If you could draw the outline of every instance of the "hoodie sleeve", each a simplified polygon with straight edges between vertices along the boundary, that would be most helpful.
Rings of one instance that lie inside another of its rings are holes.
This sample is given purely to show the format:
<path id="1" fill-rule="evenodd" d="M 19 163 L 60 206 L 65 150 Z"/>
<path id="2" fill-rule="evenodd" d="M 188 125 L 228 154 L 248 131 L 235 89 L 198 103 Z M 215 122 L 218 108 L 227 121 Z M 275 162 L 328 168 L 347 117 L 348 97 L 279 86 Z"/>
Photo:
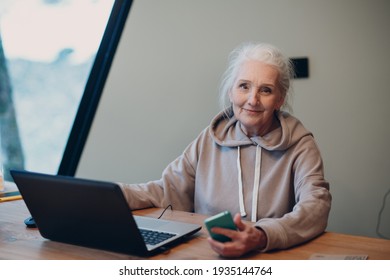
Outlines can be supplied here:
<path id="1" fill-rule="evenodd" d="M 173 209 L 192 212 L 194 211 L 195 172 L 197 159 L 197 140 L 194 140 L 185 150 L 182 155 L 169 164 L 163 172 L 161 179 L 141 184 L 129 184 L 119 183 L 127 201 L 131 209 L 140 209 L 154 207 L 167 207 L 168 205 L 172 205 Z"/>
<path id="2" fill-rule="evenodd" d="M 259 220 L 255 225 L 264 230 L 268 238 L 268 243 L 266 247 L 263 251 L 268 251 L 274 249 L 284 249 L 312 239 L 322 233 L 326 228 L 331 205 L 331 196 L 328 182 L 324 180 L 323 167 L 322 159 L 318 148 L 312 136 L 306 136 L 299 142 L 295 148 L 293 166 L 294 181 L 295 203 L 292 211 L 279 218 L 267 218 Z"/>

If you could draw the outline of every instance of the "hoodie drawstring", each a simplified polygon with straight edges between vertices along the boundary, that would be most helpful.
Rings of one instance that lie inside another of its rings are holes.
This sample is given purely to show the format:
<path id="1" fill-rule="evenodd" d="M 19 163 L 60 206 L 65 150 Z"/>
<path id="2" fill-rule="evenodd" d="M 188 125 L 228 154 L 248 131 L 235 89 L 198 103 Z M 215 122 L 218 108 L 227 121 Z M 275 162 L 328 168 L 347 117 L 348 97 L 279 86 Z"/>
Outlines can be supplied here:
<path id="1" fill-rule="evenodd" d="M 260 181 L 261 171 L 261 157 L 262 153 L 261 148 L 258 144 L 256 150 L 255 173 L 254 178 L 253 192 L 252 201 L 252 219 L 251 217 L 252 222 L 256 222 L 257 220 L 258 193 Z"/>
<path id="2" fill-rule="evenodd" d="M 240 213 L 241 217 L 246 217 L 247 214 L 246 214 L 244 202 L 243 195 L 243 194 L 242 175 L 240 159 L 240 146 L 238 146 L 237 164 L 238 174 L 239 193 L 239 201 Z"/>
<path id="3" fill-rule="evenodd" d="M 261 175 L 261 159 L 262 153 L 260 145 L 257 145 L 256 150 L 255 172 L 254 176 L 254 180 L 252 200 L 252 210 L 251 221 L 256 223 L 257 219 L 258 196 L 258 194 Z M 242 179 L 241 160 L 240 146 L 238 146 L 237 165 L 238 173 L 239 195 L 239 201 L 240 211 L 241 217 L 245 217 L 247 215 L 245 209 L 243 191 Z"/>

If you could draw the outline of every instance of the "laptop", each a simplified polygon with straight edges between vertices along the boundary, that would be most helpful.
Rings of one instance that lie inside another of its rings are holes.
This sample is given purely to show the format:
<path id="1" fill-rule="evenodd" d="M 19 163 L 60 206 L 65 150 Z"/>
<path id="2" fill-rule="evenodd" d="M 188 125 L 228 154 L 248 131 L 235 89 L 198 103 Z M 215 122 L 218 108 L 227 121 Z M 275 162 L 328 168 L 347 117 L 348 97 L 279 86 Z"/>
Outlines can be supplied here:
<path id="1" fill-rule="evenodd" d="M 154 254 L 161 252 L 169 246 L 179 243 L 182 239 L 195 233 L 201 229 L 200 225 L 133 215 L 119 185 L 115 183 L 64 176 L 44 174 L 20 170 L 10 170 L 11 174 L 37 226 L 40 233 L 44 238 L 60 242 L 143 256 Z M 147 240 L 156 235 L 160 236 L 158 242 Z"/>

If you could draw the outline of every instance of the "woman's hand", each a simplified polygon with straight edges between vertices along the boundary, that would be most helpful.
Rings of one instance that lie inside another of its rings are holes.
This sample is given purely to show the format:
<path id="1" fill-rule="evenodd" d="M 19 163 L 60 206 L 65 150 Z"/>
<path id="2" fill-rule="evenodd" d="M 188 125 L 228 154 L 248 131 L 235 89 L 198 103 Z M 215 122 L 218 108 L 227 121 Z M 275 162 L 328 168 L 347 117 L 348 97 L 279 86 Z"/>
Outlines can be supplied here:
<path id="1" fill-rule="evenodd" d="M 261 249 L 265 247 L 267 243 L 267 239 L 266 235 L 263 230 L 254 227 L 243 223 L 239 214 L 234 215 L 234 222 L 239 230 L 237 231 L 216 227 L 213 228 L 212 231 L 217 234 L 221 234 L 226 236 L 232 239 L 232 240 L 224 243 L 216 241 L 210 237 L 208 239 L 209 244 L 213 250 L 222 256 L 227 257 L 238 257 L 243 255 L 249 252 L 257 249 Z"/>

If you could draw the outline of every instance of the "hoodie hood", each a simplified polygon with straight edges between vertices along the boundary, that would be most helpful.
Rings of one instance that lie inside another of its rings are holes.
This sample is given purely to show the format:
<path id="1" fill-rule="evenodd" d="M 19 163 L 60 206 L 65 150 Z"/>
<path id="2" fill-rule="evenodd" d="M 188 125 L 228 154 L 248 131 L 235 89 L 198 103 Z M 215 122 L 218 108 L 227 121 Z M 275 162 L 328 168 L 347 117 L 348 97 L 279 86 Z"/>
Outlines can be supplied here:
<path id="1" fill-rule="evenodd" d="M 257 145 L 266 150 L 273 151 L 282 151 L 287 149 L 299 141 L 303 136 L 312 135 L 302 124 L 300 121 L 286 112 L 282 111 L 277 112 L 276 116 L 280 123 L 280 127 L 263 136 L 258 136 L 249 138 L 242 130 L 238 121 L 235 117 L 231 109 L 227 109 L 229 110 L 221 112 L 212 120 L 209 130 L 210 135 L 218 145 L 228 147 L 236 147 L 248 145 Z"/>
<path id="2" fill-rule="evenodd" d="M 258 195 L 261 178 L 262 150 L 275 151 L 284 151 L 299 141 L 303 137 L 312 134 L 306 130 L 299 120 L 293 117 L 286 112 L 280 111 L 275 114 L 280 123 L 280 126 L 262 137 L 258 136 L 249 138 L 243 131 L 238 121 L 230 108 L 226 111 L 220 113 L 213 119 L 209 128 L 209 133 L 213 139 L 218 145 L 233 148 L 237 148 L 237 161 L 236 161 L 238 176 L 238 194 L 240 213 L 243 218 L 247 216 L 245 204 L 244 203 L 244 190 L 242 174 L 241 147 L 248 145 L 255 145 L 256 147 L 253 185 L 252 190 L 252 209 L 251 222 L 257 222 Z"/>

